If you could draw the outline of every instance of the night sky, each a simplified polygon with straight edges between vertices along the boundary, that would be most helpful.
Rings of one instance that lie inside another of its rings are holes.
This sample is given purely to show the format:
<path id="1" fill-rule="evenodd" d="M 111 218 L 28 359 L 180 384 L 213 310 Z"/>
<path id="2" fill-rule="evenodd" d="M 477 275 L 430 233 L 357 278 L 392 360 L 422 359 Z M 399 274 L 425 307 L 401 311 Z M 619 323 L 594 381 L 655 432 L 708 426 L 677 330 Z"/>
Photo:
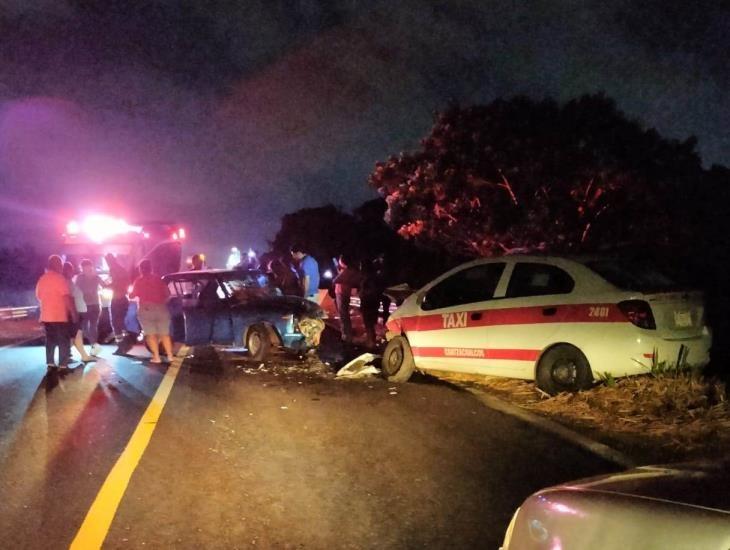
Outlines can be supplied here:
<path id="1" fill-rule="evenodd" d="M 584 93 L 602 91 L 616 99 L 620 108 L 670 138 L 696 135 L 705 165 L 730 163 L 730 4 L 716 1 L 671 2 L 664 0 L 626 1 L 343 1 L 149 2 L 141 9 L 122 1 L 0 0 L 0 244 L 22 241 L 43 242 L 60 229 L 64 219 L 77 212 L 102 209 L 134 219 L 171 219 L 186 224 L 196 246 L 217 259 L 230 245 L 264 247 L 285 212 L 332 202 L 349 209 L 374 196 L 365 181 L 375 162 L 397 152 L 414 148 L 432 125 L 432 114 L 453 99 L 468 104 L 521 94 L 566 100 Z"/>

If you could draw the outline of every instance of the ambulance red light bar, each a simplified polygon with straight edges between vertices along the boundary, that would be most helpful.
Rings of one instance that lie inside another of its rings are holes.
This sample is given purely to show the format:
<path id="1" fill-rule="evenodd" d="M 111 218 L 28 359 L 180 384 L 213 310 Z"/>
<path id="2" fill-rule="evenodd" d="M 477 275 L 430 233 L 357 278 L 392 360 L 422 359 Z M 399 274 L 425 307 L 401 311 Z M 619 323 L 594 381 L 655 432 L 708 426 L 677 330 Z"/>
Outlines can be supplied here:
<path id="1" fill-rule="evenodd" d="M 172 233 L 171 238 L 174 240 L 184 240 L 186 237 L 186 233 L 185 229 L 181 227 L 176 230 L 176 231 Z"/>
<path id="2" fill-rule="evenodd" d="M 100 243 L 112 237 L 133 232 L 140 233 L 142 230 L 141 226 L 132 226 L 122 219 L 104 215 L 89 215 L 80 222 L 76 220 L 69 221 L 66 226 L 66 234 L 69 236 L 76 236 L 83 235 L 93 242 Z"/>

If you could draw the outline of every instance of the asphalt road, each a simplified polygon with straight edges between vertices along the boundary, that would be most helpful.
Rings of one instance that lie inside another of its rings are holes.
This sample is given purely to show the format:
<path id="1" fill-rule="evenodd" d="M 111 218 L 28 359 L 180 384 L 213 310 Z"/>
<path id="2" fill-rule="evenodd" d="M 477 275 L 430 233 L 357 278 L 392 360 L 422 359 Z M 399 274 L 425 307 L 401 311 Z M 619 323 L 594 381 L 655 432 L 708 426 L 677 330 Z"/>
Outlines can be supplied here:
<path id="1" fill-rule="evenodd" d="M 104 548 L 498 548 L 512 512 L 527 495 L 541 487 L 575 478 L 610 471 L 617 468 L 517 420 L 485 407 L 469 394 L 425 377 L 398 387 L 381 379 L 335 380 L 332 367 L 313 358 L 303 361 L 281 359 L 261 367 L 231 353 L 220 359 L 201 353 L 184 361 L 151 440 L 132 477 L 106 537 Z M 35 346 L 0 350 L 0 530 L 3 548 L 68 548 L 105 480 L 128 441 L 167 369 L 137 359 L 112 356 L 108 346 L 99 362 L 60 376 L 46 374 L 42 348 Z"/>

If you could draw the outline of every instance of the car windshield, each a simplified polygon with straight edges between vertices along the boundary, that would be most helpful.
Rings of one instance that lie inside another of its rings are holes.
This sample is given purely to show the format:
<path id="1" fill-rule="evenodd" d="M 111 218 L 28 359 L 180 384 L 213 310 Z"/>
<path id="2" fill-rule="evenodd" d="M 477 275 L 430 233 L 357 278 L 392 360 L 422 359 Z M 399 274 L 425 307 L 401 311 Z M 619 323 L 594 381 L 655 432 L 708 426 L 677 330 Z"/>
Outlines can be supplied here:
<path id="1" fill-rule="evenodd" d="M 594 271 L 610 283 L 622 290 L 645 292 L 662 292 L 675 291 L 685 287 L 651 263 L 638 260 L 612 259 L 585 261 L 585 265 Z"/>
<path id="2" fill-rule="evenodd" d="M 228 295 L 233 297 L 240 301 L 244 301 L 255 298 L 280 295 L 281 293 L 277 287 L 273 285 L 271 279 L 267 274 L 258 272 L 250 272 L 234 276 L 221 280 L 221 284 Z"/>

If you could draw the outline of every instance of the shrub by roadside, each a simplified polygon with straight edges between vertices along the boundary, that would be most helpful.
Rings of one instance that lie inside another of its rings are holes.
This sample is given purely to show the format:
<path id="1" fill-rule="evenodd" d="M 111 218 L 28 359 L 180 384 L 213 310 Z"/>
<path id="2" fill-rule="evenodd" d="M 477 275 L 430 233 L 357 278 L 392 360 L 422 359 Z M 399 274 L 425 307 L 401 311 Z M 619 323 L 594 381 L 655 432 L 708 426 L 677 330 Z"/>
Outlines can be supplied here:
<path id="1" fill-rule="evenodd" d="M 589 390 L 577 393 L 564 393 L 551 397 L 537 389 L 533 382 L 493 377 L 445 373 L 437 373 L 438 377 L 455 383 L 472 385 L 531 411 L 551 418 L 579 431 L 588 432 L 596 439 L 617 447 L 645 461 L 669 461 L 696 458 L 708 458 L 727 454 L 730 449 L 730 404 L 725 397 L 724 384 L 688 373 L 678 373 L 629 377 L 612 381 L 610 386 L 601 384 Z"/>

